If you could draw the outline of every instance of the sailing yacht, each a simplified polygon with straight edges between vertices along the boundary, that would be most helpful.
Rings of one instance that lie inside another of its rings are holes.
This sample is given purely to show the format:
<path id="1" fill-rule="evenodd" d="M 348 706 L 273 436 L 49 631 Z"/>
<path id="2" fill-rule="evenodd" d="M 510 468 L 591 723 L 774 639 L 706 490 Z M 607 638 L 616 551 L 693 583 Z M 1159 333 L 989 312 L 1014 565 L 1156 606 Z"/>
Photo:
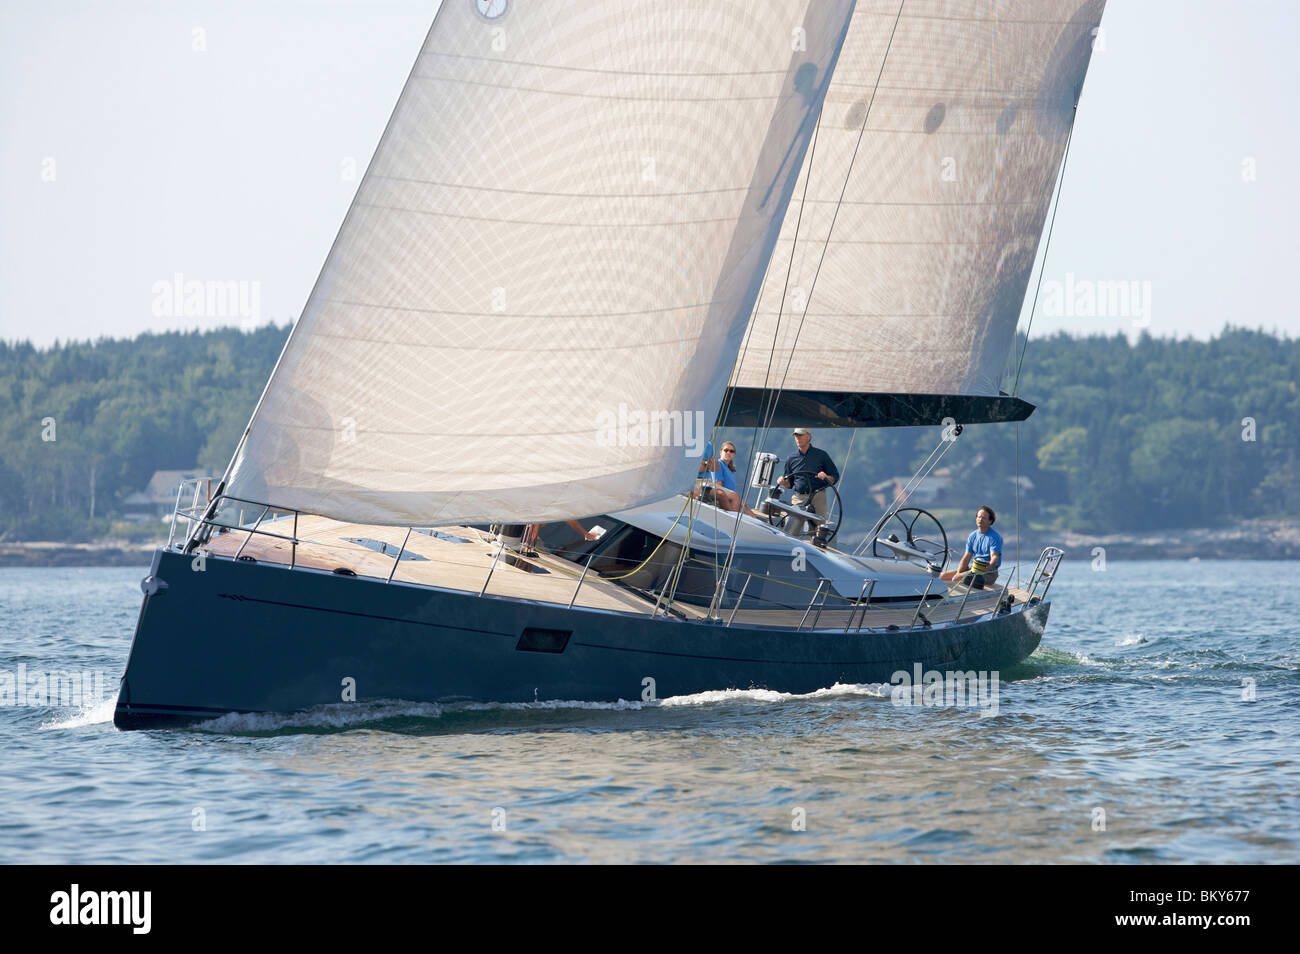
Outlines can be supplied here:
<path id="1" fill-rule="evenodd" d="M 886 683 L 898 669 L 1002 670 L 1039 645 L 1060 551 L 1048 547 L 1027 579 L 1006 574 L 1001 586 L 937 580 L 952 553 L 938 522 L 900 501 L 855 550 L 835 547 L 838 515 L 809 512 L 774 494 L 773 454 L 757 453 L 747 484 L 760 516 L 724 510 L 698 479 L 704 443 L 721 428 L 753 428 L 756 448 L 793 427 L 933 426 L 953 435 L 965 424 L 1024 420 L 1033 406 L 999 389 L 1104 5 L 1102 0 L 777 0 L 700 3 L 683 0 L 443 0 L 345 220 L 223 477 L 182 485 L 168 543 L 155 552 L 114 718 L 120 728 L 190 723 L 230 712 L 277 712 L 358 700 L 495 701 L 651 699 L 732 687 L 805 692 L 839 683 Z"/>

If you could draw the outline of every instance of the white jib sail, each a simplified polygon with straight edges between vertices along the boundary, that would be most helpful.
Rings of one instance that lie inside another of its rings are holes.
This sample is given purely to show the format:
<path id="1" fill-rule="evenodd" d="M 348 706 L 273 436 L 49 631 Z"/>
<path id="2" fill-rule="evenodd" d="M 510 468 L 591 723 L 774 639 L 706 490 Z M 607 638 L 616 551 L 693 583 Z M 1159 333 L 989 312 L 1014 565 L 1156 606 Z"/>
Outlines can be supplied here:
<path id="1" fill-rule="evenodd" d="M 825 101 L 814 149 L 804 164 L 735 378 L 737 386 L 794 390 L 997 395 L 1105 0 L 860 0 Z"/>
<path id="2" fill-rule="evenodd" d="M 851 16 L 853 0 L 627 0 L 593 3 L 588 0 L 444 0 L 348 215 L 235 457 L 225 491 L 232 496 L 359 522 L 403 525 L 552 520 L 633 507 L 688 487 L 712 426 Z"/>

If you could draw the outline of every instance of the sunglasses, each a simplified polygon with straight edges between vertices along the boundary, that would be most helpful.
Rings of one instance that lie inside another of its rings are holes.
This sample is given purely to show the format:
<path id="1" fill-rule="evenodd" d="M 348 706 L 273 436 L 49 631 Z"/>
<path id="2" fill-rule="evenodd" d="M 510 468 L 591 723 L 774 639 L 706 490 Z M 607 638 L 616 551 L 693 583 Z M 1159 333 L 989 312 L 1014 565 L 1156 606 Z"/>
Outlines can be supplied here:
<path id="1" fill-rule="evenodd" d="M 728 453 L 734 453 L 736 452 L 734 448 L 723 448 L 721 452 L 725 454 Z"/>

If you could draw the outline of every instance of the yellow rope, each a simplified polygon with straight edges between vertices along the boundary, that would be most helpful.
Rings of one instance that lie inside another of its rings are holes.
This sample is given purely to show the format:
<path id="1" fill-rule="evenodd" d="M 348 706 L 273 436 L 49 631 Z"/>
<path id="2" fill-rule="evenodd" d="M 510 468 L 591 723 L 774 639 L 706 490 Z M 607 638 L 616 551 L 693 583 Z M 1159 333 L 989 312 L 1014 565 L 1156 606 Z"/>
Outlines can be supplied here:
<path id="1" fill-rule="evenodd" d="M 660 541 L 647 557 L 637 567 L 625 574 L 613 577 L 599 577 L 606 581 L 615 581 L 627 578 L 644 568 L 668 539 L 672 531 L 677 525 L 689 506 L 692 498 L 688 496 L 681 511 L 667 532 L 661 537 Z M 693 524 L 694 511 L 692 508 L 690 518 L 688 522 L 688 538 L 690 528 Z"/>
<path id="2" fill-rule="evenodd" d="M 633 575 L 645 567 L 668 539 L 667 535 L 661 538 L 659 543 L 643 561 L 627 573 L 612 577 L 597 576 L 601 581 L 615 581 L 624 579 Z M 548 566 L 550 571 L 559 571 L 564 575 L 577 578 L 580 574 L 557 564 L 553 564 Z M 690 497 L 669 529 L 668 534 L 675 528 L 690 502 Z M 516 553 L 514 556 L 525 561 L 540 565 L 540 561 L 533 558 L 528 558 Z M 562 559 L 547 549 L 547 554 L 557 559 Z M 694 515 L 692 511 L 692 521 Z"/>

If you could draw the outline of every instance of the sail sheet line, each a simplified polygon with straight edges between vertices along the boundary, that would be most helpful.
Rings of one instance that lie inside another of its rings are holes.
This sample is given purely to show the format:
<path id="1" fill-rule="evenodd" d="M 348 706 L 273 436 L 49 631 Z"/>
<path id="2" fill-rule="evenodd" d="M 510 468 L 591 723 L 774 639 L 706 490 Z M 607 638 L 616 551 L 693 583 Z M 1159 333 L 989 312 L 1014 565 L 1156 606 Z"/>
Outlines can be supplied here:
<path id="1" fill-rule="evenodd" d="M 887 503 L 881 515 L 868 533 L 853 551 L 854 555 L 864 555 L 868 545 L 872 545 L 892 514 L 903 507 L 912 495 L 938 466 L 946 454 L 956 443 L 961 435 L 957 435 L 951 440 L 946 436 L 942 436 L 934 449 L 901 490 L 896 493 L 892 501 Z"/>

